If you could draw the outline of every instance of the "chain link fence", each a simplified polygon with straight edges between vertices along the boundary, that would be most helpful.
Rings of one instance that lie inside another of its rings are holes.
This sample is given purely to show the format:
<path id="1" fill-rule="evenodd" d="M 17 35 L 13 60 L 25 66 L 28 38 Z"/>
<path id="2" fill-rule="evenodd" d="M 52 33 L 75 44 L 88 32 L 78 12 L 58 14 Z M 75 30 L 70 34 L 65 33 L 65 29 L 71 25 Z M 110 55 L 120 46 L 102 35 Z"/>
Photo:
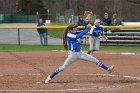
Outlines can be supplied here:
<path id="1" fill-rule="evenodd" d="M 39 18 L 43 18 L 45 20 L 51 20 L 51 22 L 59 22 L 72 23 L 76 23 L 78 20 L 78 16 L 72 16 L 68 17 L 64 15 L 59 15 L 51 14 L 47 15 L 49 14 L 43 14 L 29 15 L 19 15 L 5 14 L 0 14 L 0 23 L 37 23 Z"/>
<path id="2" fill-rule="evenodd" d="M 37 23 L 39 18 L 42 18 L 46 20 L 56 21 L 56 16 L 51 14 L 50 14 L 48 18 L 48 14 L 43 14 L 29 15 L 19 15 L 5 14 L 0 14 L 0 23 Z"/>

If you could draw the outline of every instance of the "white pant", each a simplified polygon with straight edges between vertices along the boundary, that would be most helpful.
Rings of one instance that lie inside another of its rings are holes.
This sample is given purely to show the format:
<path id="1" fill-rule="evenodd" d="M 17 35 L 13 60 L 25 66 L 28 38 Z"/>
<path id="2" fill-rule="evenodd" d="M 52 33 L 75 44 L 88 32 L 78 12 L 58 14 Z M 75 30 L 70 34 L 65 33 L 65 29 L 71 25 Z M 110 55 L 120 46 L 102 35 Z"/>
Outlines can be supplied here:
<path id="1" fill-rule="evenodd" d="M 80 59 L 86 60 L 92 62 L 96 64 L 100 61 L 99 60 L 92 56 L 88 54 L 81 51 L 79 52 L 75 52 L 69 51 L 69 54 L 63 65 L 59 67 L 59 71 L 61 71 L 65 69 L 66 68 L 75 61 L 75 60 Z"/>
<path id="2" fill-rule="evenodd" d="M 89 38 L 90 50 L 99 50 L 100 46 L 100 37 L 96 37 L 90 36 Z"/>

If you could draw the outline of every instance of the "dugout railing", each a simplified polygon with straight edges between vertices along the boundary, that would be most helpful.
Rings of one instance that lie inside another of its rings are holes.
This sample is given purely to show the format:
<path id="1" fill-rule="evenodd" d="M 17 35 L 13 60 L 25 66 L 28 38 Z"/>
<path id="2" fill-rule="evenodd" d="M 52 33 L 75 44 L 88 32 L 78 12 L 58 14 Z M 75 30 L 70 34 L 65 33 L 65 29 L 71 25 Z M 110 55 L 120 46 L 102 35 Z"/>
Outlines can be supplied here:
<path id="1" fill-rule="evenodd" d="M 130 30 L 132 31 L 126 30 L 120 30 L 113 32 L 115 30 L 110 30 L 112 31 L 108 31 L 107 34 L 108 39 L 106 41 L 102 40 L 101 43 L 107 45 L 140 45 L 140 30 Z"/>
<path id="2" fill-rule="evenodd" d="M 106 40 L 102 38 L 101 37 L 100 43 L 101 41 L 101 45 L 140 45 L 140 30 L 139 25 L 140 27 L 140 22 L 124 22 L 123 21 L 122 26 L 109 26 L 111 27 L 107 26 L 104 26 L 105 30 L 104 33 L 107 37 L 108 39 Z M 89 37 L 89 33 L 82 38 L 82 43 L 88 45 L 89 43 L 89 39 L 88 41 Z"/>
<path id="3" fill-rule="evenodd" d="M 118 28 L 116 29 L 112 29 L 107 32 L 107 35 L 108 39 L 106 44 L 111 45 L 140 45 L 140 28 L 124 28 L 126 29 L 122 28 Z M 140 22 L 122 22 L 122 26 L 136 26 L 134 25 L 140 26 Z"/>
<path id="4" fill-rule="evenodd" d="M 111 44 L 113 41 L 113 45 L 114 44 L 118 45 L 130 42 L 132 44 L 136 44 L 140 45 L 140 26 L 102 26 L 106 29 L 115 29 L 114 32 L 108 32 L 107 30 L 106 35 L 108 38 L 108 40 L 101 40 L 101 43 L 107 45 Z M 21 45 L 20 35 L 21 33 L 20 34 L 20 29 L 36 29 L 40 28 L 55 29 L 64 29 L 68 26 L 45 26 L 41 27 L 33 26 L 0 26 L 0 29 L 17 29 L 18 35 L 17 33 L 18 37 L 17 35 L 18 39 L 18 45 Z M 90 36 L 86 35 L 83 37 L 83 44 L 88 44 L 88 37 Z M 127 33 L 127 34 L 124 32 L 128 31 L 127 29 L 138 29 L 136 32 L 136 30 L 130 33 Z M 119 38 L 117 37 L 121 38 L 120 37 L 124 39 L 125 37 L 125 39 L 127 38 L 130 40 L 121 40 L 123 41 L 119 40 L 115 40 L 114 38 Z M 122 32 L 123 33 L 125 33 L 126 34 L 125 35 L 132 34 L 129 36 L 125 36 L 121 37 Z M 83 26 L 79 26 L 79 28 L 83 28 Z M 134 39 L 132 42 L 131 39 Z M 112 40 L 110 39 L 113 38 Z M 134 33 L 135 32 L 137 33 Z"/>

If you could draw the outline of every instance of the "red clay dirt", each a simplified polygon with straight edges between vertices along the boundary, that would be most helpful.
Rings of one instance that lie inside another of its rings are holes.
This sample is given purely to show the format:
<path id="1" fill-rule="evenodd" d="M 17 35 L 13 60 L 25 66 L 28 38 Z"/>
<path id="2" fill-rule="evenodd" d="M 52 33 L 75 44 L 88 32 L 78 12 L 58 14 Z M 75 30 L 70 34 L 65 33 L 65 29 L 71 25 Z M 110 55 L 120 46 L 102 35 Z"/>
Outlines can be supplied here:
<path id="1" fill-rule="evenodd" d="M 50 52 L 0 52 L 0 93 L 17 93 L 22 92 L 31 93 L 127 93 L 140 93 L 140 53 L 132 53 L 106 52 L 102 51 L 94 53 L 93 55 L 106 65 L 110 66 L 113 64 L 115 65 L 115 69 L 114 72 L 110 73 L 107 72 L 97 66 L 93 63 L 81 60 L 78 60 L 65 70 L 58 74 L 49 84 L 45 84 L 43 83 L 47 76 L 56 69 L 63 64 L 64 61 L 67 56 L 67 52 L 57 51 L 54 51 Z"/>

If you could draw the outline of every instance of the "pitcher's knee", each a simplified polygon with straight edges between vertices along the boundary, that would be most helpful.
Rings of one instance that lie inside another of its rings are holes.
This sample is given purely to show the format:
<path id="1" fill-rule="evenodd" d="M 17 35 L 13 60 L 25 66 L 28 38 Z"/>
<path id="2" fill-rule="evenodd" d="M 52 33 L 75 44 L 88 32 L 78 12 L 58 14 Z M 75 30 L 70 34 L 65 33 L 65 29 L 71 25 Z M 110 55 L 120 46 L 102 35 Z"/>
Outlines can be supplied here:
<path id="1" fill-rule="evenodd" d="M 62 66 L 58 69 L 61 71 L 62 71 L 68 67 L 65 65 Z"/>

